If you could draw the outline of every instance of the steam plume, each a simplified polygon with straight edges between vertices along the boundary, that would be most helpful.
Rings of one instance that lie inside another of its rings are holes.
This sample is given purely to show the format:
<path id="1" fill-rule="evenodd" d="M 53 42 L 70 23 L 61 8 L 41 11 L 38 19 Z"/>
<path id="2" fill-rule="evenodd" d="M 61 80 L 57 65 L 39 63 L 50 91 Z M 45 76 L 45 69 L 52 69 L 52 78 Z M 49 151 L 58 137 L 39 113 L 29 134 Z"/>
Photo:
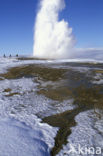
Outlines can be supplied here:
<path id="1" fill-rule="evenodd" d="M 34 43 L 33 54 L 35 57 L 46 58 L 66 58 L 70 56 L 73 48 L 74 46 L 74 38 L 72 34 L 72 28 L 69 28 L 69 24 L 63 20 L 61 21 L 59 21 L 59 12 L 65 8 L 65 4 L 64 0 L 41 0 L 40 3 L 40 8 L 37 15 L 35 27 L 34 39 Z"/>

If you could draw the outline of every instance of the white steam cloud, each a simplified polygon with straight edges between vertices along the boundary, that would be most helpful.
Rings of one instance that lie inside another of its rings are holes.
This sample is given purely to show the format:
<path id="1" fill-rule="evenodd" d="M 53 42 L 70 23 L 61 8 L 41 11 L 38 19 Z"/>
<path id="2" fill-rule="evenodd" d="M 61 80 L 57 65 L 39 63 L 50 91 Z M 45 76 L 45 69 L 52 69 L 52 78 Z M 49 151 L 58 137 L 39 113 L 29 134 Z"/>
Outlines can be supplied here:
<path id="1" fill-rule="evenodd" d="M 44 58 L 56 58 L 54 59 L 61 58 L 69 58 L 71 55 L 74 45 L 75 41 L 73 36 L 72 33 L 72 28 L 70 28 L 68 23 L 63 20 L 61 21 L 59 21 L 59 12 L 65 8 L 65 4 L 64 0 L 41 0 L 40 3 L 40 8 L 37 15 L 35 26 L 34 41 L 33 54 L 35 57 Z"/>

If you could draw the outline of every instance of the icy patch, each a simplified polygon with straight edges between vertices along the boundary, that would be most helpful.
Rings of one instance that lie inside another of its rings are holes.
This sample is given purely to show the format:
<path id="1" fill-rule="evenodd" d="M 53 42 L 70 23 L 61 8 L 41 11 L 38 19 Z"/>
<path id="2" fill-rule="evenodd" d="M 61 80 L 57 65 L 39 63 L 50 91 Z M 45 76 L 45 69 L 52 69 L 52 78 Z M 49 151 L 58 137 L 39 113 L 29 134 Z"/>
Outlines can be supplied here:
<path id="1" fill-rule="evenodd" d="M 85 154 L 85 148 L 87 148 L 94 147 L 95 151 L 97 147 L 101 147 L 99 148 L 103 149 L 103 118 L 102 120 L 98 120 L 93 114 L 93 111 L 86 111 L 88 112 L 83 112 L 76 116 L 75 121 L 76 119 L 77 125 L 74 127 L 70 129 L 72 129 L 72 133 L 71 134 L 68 138 L 68 143 L 65 147 L 64 145 L 63 148 L 57 156 L 64 156 L 62 155 L 69 156 L 88 156 L 89 154 Z M 79 150 L 79 145 L 82 148 L 84 153 L 79 153 L 78 148 Z M 77 153 L 73 152 L 71 152 L 69 151 L 73 148 L 70 147 L 74 147 Z M 95 154 L 91 154 L 89 155 L 92 156 L 97 155 Z M 99 155 L 100 156 L 102 156 L 103 154 L 103 153 Z"/>
<path id="2" fill-rule="evenodd" d="M 22 156 L 20 155 L 25 156 L 49 156 L 50 154 L 50 149 L 53 145 L 54 143 L 53 139 L 55 135 L 56 131 L 55 129 L 46 124 L 40 124 L 36 118 L 35 116 L 34 120 L 35 122 L 33 130 L 30 126 L 28 126 L 24 123 L 19 121 L 12 118 L 8 118 L 0 119 L 0 156 Z"/>
<path id="3" fill-rule="evenodd" d="M 41 111 L 43 111 L 47 110 L 50 103 L 50 100 L 46 98 L 45 97 L 40 95 L 40 96 L 36 94 L 37 87 L 37 83 L 35 83 L 34 84 L 33 79 L 29 79 L 23 78 L 22 79 L 12 80 L 6 80 L 0 81 L 0 114 L 2 115 L 14 113 L 14 114 L 22 112 L 27 112 L 27 114 L 35 114 Z M 8 95 L 13 93 L 18 93 L 20 94 L 16 95 L 5 97 Z M 12 90 L 9 92 L 4 92 L 5 89 L 7 89 L 9 88 Z"/>
<path id="4" fill-rule="evenodd" d="M 57 101 L 52 101 L 54 100 L 49 99 L 42 95 L 37 95 L 36 90 L 37 92 L 37 89 L 38 83 L 35 83 L 35 79 L 27 78 L 20 78 L 22 79 L 11 80 L 7 80 L 7 79 L 0 81 L 0 113 L 1 115 L 10 114 L 16 114 L 22 112 L 27 112 L 27 114 L 38 114 L 38 113 L 42 115 L 42 117 L 47 116 L 49 116 L 58 113 L 65 112 L 63 111 L 74 109 L 74 105 L 72 105 L 73 101 L 73 99 L 67 100 L 61 103 Z M 6 92 L 4 91 L 8 89 L 12 89 L 8 92 Z M 9 96 L 10 95 L 12 96 Z"/>
<path id="5" fill-rule="evenodd" d="M 97 81 L 92 81 L 93 84 L 99 84 L 97 85 L 103 84 L 103 79 L 101 79 Z"/>
<path id="6" fill-rule="evenodd" d="M 15 60 L 17 59 L 12 59 L 4 58 L 0 58 L 0 73 L 2 73 L 6 72 L 7 68 L 9 68 L 11 65 L 12 64 L 17 61 Z"/>
<path id="7" fill-rule="evenodd" d="M 95 73 L 97 74 L 93 77 L 93 81 L 90 81 L 94 84 L 99 84 L 97 85 L 102 84 L 103 84 L 103 74 L 101 73 Z"/>
<path id="8" fill-rule="evenodd" d="M 74 105 L 73 106 L 73 101 L 75 100 L 71 99 L 68 99 L 70 100 L 65 100 L 61 103 L 58 103 L 56 107 L 58 107 L 57 112 L 57 113 L 61 113 L 66 111 L 67 110 L 72 110 L 77 107 Z"/>
<path id="9" fill-rule="evenodd" d="M 93 77 L 95 81 L 96 80 L 101 79 L 103 76 L 103 74 L 99 73 L 95 73 L 97 74 Z"/>
<path id="10" fill-rule="evenodd" d="M 0 81 L 0 93 L 2 93 L 5 89 L 9 88 L 13 91 L 11 92 L 18 92 L 22 94 L 26 92 L 35 91 L 37 86 L 37 84 L 33 82 L 35 80 L 33 79 L 21 78 L 23 79 L 10 80 L 4 79 L 6 80 Z"/>
<path id="11" fill-rule="evenodd" d="M 43 117 L 51 116 L 57 114 L 62 113 L 68 110 L 72 110 L 76 108 L 76 107 L 77 106 L 73 105 L 73 101 L 75 100 L 71 99 L 68 99 L 70 100 L 64 100 L 63 102 L 53 101 L 51 100 L 49 104 L 47 109 L 44 111 L 39 113 L 40 116 Z"/>
<path id="12" fill-rule="evenodd" d="M 34 115 L 40 112 L 45 116 L 46 112 L 49 115 L 55 113 L 64 111 L 67 109 L 73 109 L 71 104 L 74 100 L 67 100 L 62 103 L 56 102 L 49 99 L 43 96 L 39 95 L 36 94 L 37 86 L 38 84 L 34 82 L 34 79 L 28 78 L 20 78 L 22 79 L 11 80 L 7 80 L 7 79 L 0 81 L 0 109 L 1 125 L 0 129 L 1 133 L 0 135 L 2 146 L 0 143 L 1 147 L 0 156 L 3 152 L 5 156 L 12 156 L 15 152 L 15 156 L 17 155 L 19 156 L 21 152 L 23 156 L 29 155 L 31 156 L 37 153 L 37 156 L 43 155 L 48 156 L 50 155 L 50 150 L 54 145 L 54 138 L 56 135 L 58 129 L 50 126 L 41 122 L 41 120 Z M 19 95 L 15 95 L 8 97 L 5 96 L 8 95 L 17 92 L 21 94 Z M 4 92 L 4 90 L 9 88 L 12 90 L 9 92 Z M 55 107 L 51 104 L 55 103 Z M 2 136 L 3 131 L 6 132 Z M 4 135 L 6 136 L 3 142 Z"/>
<path id="13" fill-rule="evenodd" d="M 47 109 L 50 102 L 49 100 L 42 96 L 38 96 L 36 93 L 37 88 L 37 84 L 36 82 L 35 84 L 34 79 L 21 78 L 23 79 L 11 80 L 4 80 L 0 81 L 0 119 L 1 117 L 0 124 L 0 155 L 7 156 L 14 156 L 14 152 L 16 156 L 21 156 L 21 152 L 23 156 L 32 156 L 36 155 L 43 156 L 49 156 L 50 154 L 50 150 L 54 145 L 54 138 L 56 135 L 58 129 L 50 126 L 41 122 L 41 120 L 36 117 L 35 114 L 41 111 L 45 111 Z M 8 95 L 17 92 L 21 94 L 19 95 L 14 95 L 10 97 L 6 97 L 6 95 Z M 9 92 L 4 92 L 4 90 L 9 88 L 12 90 Z"/>
<path id="14" fill-rule="evenodd" d="M 41 123 L 42 120 L 36 116 L 32 114 L 27 114 L 27 112 L 23 112 L 19 113 L 10 115 L 10 117 L 14 118 L 20 121 L 21 122 L 25 123 L 26 125 L 31 127 L 34 131 L 34 132 L 36 131 L 40 131 L 40 134 L 42 134 L 43 138 L 41 137 L 41 139 L 42 139 L 47 143 L 49 148 L 51 149 L 54 145 L 54 138 L 56 135 L 58 128 L 53 128 L 55 127 L 49 126 L 49 125 L 45 123 Z"/>
<path id="15" fill-rule="evenodd" d="M 0 81 L 0 156 L 21 156 L 21 152 L 23 156 L 49 156 L 51 148 L 54 146 L 54 138 L 56 135 L 58 129 L 50 126 L 41 122 L 41 120 L 36 117 L 35 114 L 41 111 L 47 110 L 50 102 L 50 100 L 49 100 L 43 96 L 39 96 L 36 94 L 37 86 L 38 84 L 34 82 L 34 79 L 28 78 L 20 78 L 22 79 L 11 80 L 7 80 L 7 79 Z M 18 95 L 14 95 L 6 97 L 8 96 L 7 95 L 18 92 L 20 94 Z M 12 89 L 8 91 L 10 92 L 5 92 L 5 89 Z"/>

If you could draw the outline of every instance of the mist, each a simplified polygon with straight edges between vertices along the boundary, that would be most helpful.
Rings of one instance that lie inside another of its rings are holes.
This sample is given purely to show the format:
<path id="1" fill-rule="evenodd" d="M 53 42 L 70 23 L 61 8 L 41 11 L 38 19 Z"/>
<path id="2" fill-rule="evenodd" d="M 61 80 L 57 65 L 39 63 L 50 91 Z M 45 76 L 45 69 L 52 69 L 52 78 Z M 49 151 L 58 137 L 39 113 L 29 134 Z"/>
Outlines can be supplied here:
<path id="1" fill-rule="evenodd" d="M 72 28 L 68 26 L 70 24 L 63 19 L 60 22 L 59 19 L 59 14 L 65 7 L 65 1 L 63 0 L 41 0 L 40 2 L 40 6 L 38 11 L 34 28 L 34 40 L 33 53 L 34 57 L 43 58 L 54 59 L 58 59 L 67 58 L 71 57 L 74 47 L 75 43 L 75 41 L 74 37 L 72 33 Z"/>

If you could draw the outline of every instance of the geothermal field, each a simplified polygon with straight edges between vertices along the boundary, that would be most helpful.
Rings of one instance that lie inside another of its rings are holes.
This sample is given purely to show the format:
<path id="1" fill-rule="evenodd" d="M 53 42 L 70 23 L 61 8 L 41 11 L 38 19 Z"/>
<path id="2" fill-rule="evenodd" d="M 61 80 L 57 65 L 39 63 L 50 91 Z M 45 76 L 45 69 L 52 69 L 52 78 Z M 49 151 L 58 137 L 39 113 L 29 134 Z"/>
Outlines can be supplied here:
<path id="1" fill-rule="evenodd" d="M 103 65 L 102 61 L 86 60 L 82 62 L 82 60 L 41 60 L 33 58 L 22 57 L 20 58 L 0 58 L 0 156 L 17 156 L 22 154 L 22 156 L 65 156 L 78 156 L 82 155 L 91 156 L 98 155 L 102 156 L 103 142 Z M 80 147 L 82 148 L 80 152 Z M 74 149 L 76 151 L 71 151 Z"/>
<path id="2" fill-rule="evenodd" d="M 70 1 L 71 5 L 69 8 L 69 1 L 61 0 L 51 0 L 13 1 L 14 0 L 4 3 L 2 0 L 0 11 L 0 27 L 0 34 L 1 38 L 0 43 L 0 156 L 103 156 L 103 47 L 103 32 L 101 20 L 100 17 L 103 13 L 101 7 L 103 2 L 91 1 L 87 0 L 83 1 Z M 75 31 L 77 37 L 73 36 Z M 62 11 L 66 7 L 67 10 Z"/>

